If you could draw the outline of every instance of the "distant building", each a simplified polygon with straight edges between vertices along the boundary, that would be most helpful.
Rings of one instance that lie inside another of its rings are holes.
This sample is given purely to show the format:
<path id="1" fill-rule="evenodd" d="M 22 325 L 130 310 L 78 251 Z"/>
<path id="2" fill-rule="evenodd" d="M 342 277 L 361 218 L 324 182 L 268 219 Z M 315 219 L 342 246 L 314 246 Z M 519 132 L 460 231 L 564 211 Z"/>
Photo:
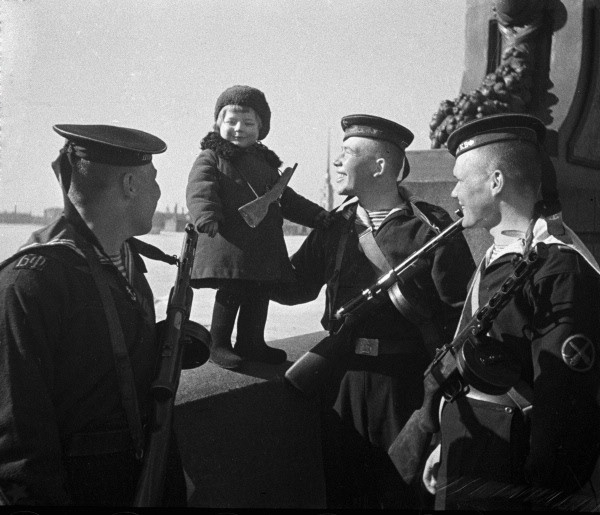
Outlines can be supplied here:
<path id="1" fill-rule="evenodd" d="M 15 224 L 37 224 L 42 225 L 45 223 L 43 217 L 39 216 L 34 216 L 31 212 L 25 213 L 17 212 L 16 205 L 13 212 L 7 211 L 0 212 L 0 223 Z"/>
<path id="2" fill-rule="evenodd" d="M 162 231 L 173 232 L 183 232 L 187 223 L 190 222 L 189 214 L 184 212 L 184 208 L 181 208 L 181 213 L 176 203 L 172 213 L 167 206 L 166 212 L 155 212 L 153 219 L 152 233 L 157 234 Z"/>

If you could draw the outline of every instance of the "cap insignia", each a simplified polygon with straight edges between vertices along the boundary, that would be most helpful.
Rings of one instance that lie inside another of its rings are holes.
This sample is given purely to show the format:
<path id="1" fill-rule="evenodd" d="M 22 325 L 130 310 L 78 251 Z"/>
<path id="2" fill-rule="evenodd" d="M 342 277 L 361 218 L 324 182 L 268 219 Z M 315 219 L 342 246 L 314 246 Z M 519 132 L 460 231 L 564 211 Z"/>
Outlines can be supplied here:
<path id="1" fill-rule="evenodd" d="M 475 140 L 474 139 L 470 139 L 461 143 L 458 147 L 457 152 L 460 152 L 467 148 L 468 148 L 474 145 L 475 144 Z"/>

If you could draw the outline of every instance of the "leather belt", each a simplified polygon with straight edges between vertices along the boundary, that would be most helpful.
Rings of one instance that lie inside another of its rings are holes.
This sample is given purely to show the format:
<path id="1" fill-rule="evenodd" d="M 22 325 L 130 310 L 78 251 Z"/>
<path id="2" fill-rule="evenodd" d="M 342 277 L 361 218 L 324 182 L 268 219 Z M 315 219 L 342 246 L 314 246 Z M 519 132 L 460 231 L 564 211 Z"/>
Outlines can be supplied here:
<path id="1" fill-rule="evenodd" d="M 77 433 L 73 434 L 63 446 L 63 451 L 65 455 L 70 457 L 98 455 L 116 453 L 134 449 L 131 433 L 127 428 L 122 430 L 102 431 L 95 432 Z"/>
<path id="2" fill-rule="evenodd" d="M 355 338 L 355 354 L 359 355 L 372 356 L 395 354 L 417 354 L 422 352 L 421 344 L 413 340 L 406 341 L 399 339 L 358 338 Z"/>

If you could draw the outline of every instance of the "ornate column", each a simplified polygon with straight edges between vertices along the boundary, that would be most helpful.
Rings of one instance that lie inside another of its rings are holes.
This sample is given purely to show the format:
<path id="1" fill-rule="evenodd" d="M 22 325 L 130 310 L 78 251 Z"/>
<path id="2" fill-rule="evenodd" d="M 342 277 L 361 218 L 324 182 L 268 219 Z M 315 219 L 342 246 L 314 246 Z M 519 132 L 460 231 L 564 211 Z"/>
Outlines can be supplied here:
<path id="1" fill-rule="evenodd" d="M 548 33 L 543 0 L 495 0 L 491 9 L 497 23 L 491 26 L 492 30 L 489 43 L 488 67 L 496 65 L 494 70 L 486 75 L 480 86 L 469 93 L 461 93 L 456 99 L 443 101 L 431 120 L 430 127 L 431 148 L 445 147 L 446 141 L 450 133 L 468 121 L 488 115 L 506 112 L 526 112 L 531 105 L 535 90 L 540 90 L 533 85 L 548 82 L 540 76 L 544 68 L 543 59 L 538 50 L 543 46 L 542 39 Z M 501 36 L 500 42 L 493 32 L 494 25 Z M 498 53 L 501 57 L 499 63 L 494 63 L 497 59 Z"/>

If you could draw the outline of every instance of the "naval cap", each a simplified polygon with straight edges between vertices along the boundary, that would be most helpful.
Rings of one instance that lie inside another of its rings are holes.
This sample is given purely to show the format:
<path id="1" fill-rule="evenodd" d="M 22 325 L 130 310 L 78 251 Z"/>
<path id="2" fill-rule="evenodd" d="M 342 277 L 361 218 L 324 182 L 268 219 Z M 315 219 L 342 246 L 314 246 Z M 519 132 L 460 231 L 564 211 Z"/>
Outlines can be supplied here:
<path id="1" fill-rule="evenodd" d="M 543 123 L 537 118 L 530 115 L 514 113 L 504 113 L 506 114 L 491 115 L 465 123 L 450 134 L 447 143 L 447 147 L 450 153 L 456 157 L 470 150 L 490 144 L 506 141 L 521 141 L 528 142 L 536 146 L 542 146 L 546 133 L 546 129 Z"/>
<path id="2" fill-rule="evenodd" d="M 414 136 L 411 131 L 399 124 L 390 120 L 376 116 L 361 114 L 356 114 L 343 117 L 341 121 L 342 128 L 344 131 L 344 140 L 353 136 L 384 140 L 394 144 L 404 151 L 413 140 Z"/>
<path id="3" fill-rule="evenodd" d="M 363 114 L 355 114 L 344 116 L 341 121 L 341 125 L 344 132 L 343 140 L 353 137 L 360 137 L 381 140 L 389 142 L 395 145 L 404 153 L 406 149 L 414 139 L 414 135 L 410 130 L 399 124 L 390 120 L 376 116 Z M 403 166 L 401 179 L 403 179 L 409 174 L 410 167 L 406 158 Z"/>
<path id="4" fill-rule="evenodd" d="M 153 154 L 163 153 L 167 148 L 166 143 L 156 136 L 139 130 L 115 126 L 105 125 L 58 124 L 53 126 L 54 131 L 68 140 L 69 150 L 80 158 L 99 163 L 120 166 L 139 166 L 151 162 Z"/>

